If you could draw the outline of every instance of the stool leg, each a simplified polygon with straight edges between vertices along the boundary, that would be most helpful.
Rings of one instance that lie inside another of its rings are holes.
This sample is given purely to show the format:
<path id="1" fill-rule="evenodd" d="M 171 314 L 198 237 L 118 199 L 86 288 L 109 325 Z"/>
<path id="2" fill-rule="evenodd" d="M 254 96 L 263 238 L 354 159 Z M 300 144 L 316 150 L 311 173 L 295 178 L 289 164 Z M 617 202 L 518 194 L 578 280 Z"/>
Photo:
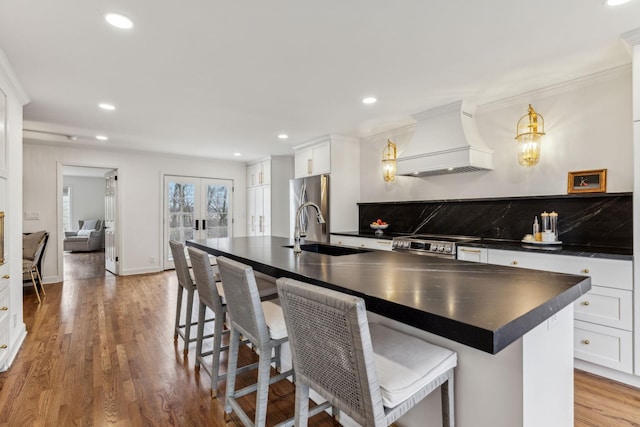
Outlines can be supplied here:
<path id="1" fill-rule="evenodd" d="M 219 313 L 215 312 L 214 329 L 214 339 L 212 359 L 211 390 L 211 394 L 212 398 L 217 397 L 217 386 L 219 378 L 219 371 L 221 347 L 221 343 L 224 320 L 224 313 Z"/>
<path id="2" fill-rule="evenodd" d="M 225 401 L 225 413 L 230 414 L 232 410 L 231 403 L 235 390 L 235 382 L 239 344 L 239 332 L 231 327 L 230 335 L 230 339 L 228 357 L 228 362 Z"/>
<path id="3" fill-rule="evenodd" d="M 184 343 L 184 347 L 183 354 L 187 356 L 191 336 L 190 333 L 192 321 L 192 314 L 194 295 L 194 289 L 187 289 L 187 298 L 186 317 L 185 322 Z"/>
<path id="4" fill-rule="evenodd" d="M 305 384 L 299 383 L 295 383 L 295 426 L 300 427 L 307 427 L 308 423 L 309 397 L 309 387 Z"/>
<path id="5" fill-rule="evenodd" d="M 40 285 L 41 290 L 43 294 L 43 296 L 46 296 L 46 294 L 42 280 L 37 264 L 34 268 L 35 268 L 36 273 L 38 280 L 38 282 Z"/>
<path id="6" fill-rule="evenodd" d="M 455 423 L 454 418 L 454 383 L 453 370 L 452 370 L 447 381 L 441 385 L 442 416 L 443 423 L 443 427 L 454 427 Z"/>
<path id="7" fill-rule="evenodd" d="M 176 313 L 175 324 L 174 341 L 178 342 L 177 341 L 179 334 L 178 332 L 180 327 L 180 319 L 182 302 L 183 292 L 183 287 L 178 282 L 178 289 L 177 300 Z"/>
<path id="8" fill-rule="evenodd" d="M 266 421 L 269 385 L 271 363 L 271 348 L 260 350 L 257 385 L 255 420 L 255 426 L 265 426 Z"/>
<path id="9" fill-rule="evenodd" d="M 195 370 L 198 371 L 200 370 L 201 359 L 202 353 L 202 348 L 204 332 L 204 327 L 206 311 L 206 305 L 201 302 L 199 302 L 198 320 L 197 327 L 196 349 L 195 364 Z"/>

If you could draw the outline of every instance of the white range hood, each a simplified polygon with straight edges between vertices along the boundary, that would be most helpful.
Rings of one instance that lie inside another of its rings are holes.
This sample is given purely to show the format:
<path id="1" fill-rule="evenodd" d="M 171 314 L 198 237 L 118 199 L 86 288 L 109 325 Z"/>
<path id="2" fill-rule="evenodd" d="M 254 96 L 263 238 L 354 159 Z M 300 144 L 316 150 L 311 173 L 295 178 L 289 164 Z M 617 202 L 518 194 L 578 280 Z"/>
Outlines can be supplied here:
<path id="1" fill-rule="evenodd" d="M 455 103 L 436 108 L 413 116 L 417 120 L 415 132 L 407 147 L 400 152 L 397 161 L 397 175 L 415 176 L 419 177 L 493 169 L 492 150 L 487 147 L 481 139 L 473 116 L 474 110 L 470 107 L 464 108 L 462 100 Z"/>

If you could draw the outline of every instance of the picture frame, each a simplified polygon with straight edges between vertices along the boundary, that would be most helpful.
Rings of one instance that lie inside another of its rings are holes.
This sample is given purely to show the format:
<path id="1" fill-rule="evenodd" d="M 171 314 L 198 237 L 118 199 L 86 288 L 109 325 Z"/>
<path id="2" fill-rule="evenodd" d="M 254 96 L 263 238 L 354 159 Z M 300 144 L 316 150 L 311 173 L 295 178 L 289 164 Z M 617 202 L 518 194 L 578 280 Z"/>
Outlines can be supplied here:
<path id="1" fill-rule="evenodd" d="M 592 170 L 569 172 L 568 175 L 568 194 L 593 193 L 606 192 L 606 175 L 607 169 L 598 169 L 596 170 Z"/>

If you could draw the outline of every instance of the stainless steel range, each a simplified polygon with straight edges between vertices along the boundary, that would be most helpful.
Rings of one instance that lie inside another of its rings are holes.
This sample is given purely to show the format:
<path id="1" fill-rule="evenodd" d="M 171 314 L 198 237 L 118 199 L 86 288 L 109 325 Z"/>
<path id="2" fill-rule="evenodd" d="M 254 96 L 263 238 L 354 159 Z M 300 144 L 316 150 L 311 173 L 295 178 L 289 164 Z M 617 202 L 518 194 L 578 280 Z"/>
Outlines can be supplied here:
<path id="1" fill-rule="evenodd" d="M 394 237 L 392 243 L 392 251 L 407 252 L 423 255 L 432 256 L 456 259 L 456 248 L 458 244 L 479 241 L 481 238 L 470 236 L 440 235 L 421 234 L 417 235 Z"/>

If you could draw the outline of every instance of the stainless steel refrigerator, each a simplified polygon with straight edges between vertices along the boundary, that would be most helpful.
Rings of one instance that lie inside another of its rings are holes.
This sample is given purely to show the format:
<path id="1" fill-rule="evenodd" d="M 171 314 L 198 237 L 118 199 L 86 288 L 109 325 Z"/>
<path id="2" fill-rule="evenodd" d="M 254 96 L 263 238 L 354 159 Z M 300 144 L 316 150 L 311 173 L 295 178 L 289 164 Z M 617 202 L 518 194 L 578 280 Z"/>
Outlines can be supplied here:
<path id="1" fill-rule="evenodd" d="M 309 177 L 290 180 L 290 236 L 293 237 L 297 209 L 301 204 L 311 201 L 318 205 L 326 222 L 322 224 L 317 223 L 315 211 L 312 207 L 308 207 L 302 210 L 300 214 L 300 223 L 301 231 L 306 230 L 306 237 L 302 236 L 305 240 L 312 241 L 325 242 L 329 243 L 330 235 L 329 179 L 329 175 L 318 175 Z"/>

